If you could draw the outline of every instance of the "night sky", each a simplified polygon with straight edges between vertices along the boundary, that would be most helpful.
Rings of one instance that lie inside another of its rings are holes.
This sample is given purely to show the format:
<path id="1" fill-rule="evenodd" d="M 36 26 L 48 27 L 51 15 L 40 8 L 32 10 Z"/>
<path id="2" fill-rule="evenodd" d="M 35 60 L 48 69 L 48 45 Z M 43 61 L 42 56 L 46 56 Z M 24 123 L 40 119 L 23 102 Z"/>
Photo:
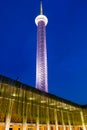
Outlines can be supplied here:
<path id="1" fill-rule="evenodd" d="M 48 53 L 47 51 L 48 57 L 48 80 L 49 86 L 48 84 L 49 93 L 51 93 L 61 97 L 80 104 L 87 104 L 87 0 L 43 0 L 43 3 L 44 13 L 48 18 L 49 21 L 46 30 L 47 28 L 47 47 Z M 0 74 L 1 74 L 16 80 L 18 77 L 18 80 L 22 82 L 32 86 L 35 87 L 36 63 L 36 50 L 37 28 L 34 21 L 36 16 L 39 14 L 39 0 L 0 0 Z"/>

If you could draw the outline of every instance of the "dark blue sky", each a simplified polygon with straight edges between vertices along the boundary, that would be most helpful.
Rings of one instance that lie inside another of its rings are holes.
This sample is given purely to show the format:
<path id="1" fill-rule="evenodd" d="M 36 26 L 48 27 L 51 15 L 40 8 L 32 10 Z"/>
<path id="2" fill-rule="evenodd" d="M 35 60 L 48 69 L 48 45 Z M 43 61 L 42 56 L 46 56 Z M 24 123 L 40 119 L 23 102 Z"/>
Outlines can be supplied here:
<path id="1" fill-rule="evenodd" d="M 43 0 L 43 2 L 44 14 L 48 17 L 49 21 L 48 25 L 47 26 L 47 40 L 48 60 L 48 70 L 49 92 L 69 100 L 82 104 L 87 104 L 87 0 Z M 35 17 L 39 14 L 39 0 L 0 0 L 0 74 L 7 76 L 11 78 L 15 79 L 19 76 L 19 81 L 28 84 L 32 86 L 35 86 L 36 53 L 36 36 L 37 30 L 36 26 L 34 22 Z"/>

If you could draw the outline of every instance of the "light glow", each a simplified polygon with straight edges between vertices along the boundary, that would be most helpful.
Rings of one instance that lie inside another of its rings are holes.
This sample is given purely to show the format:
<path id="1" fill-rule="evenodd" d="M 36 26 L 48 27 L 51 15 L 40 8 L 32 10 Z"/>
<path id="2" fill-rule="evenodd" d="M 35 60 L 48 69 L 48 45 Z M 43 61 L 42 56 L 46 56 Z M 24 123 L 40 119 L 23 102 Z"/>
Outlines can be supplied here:
<path id="1" fill-rule="evenodd" d="M 45 25 L 46 26 L 48 22 L 48 20 L 46 16 L 44 15 L 39 15 L 35 18 L 35 22 L 38 27 L 38 24 L 40 21 L 44 21 Z"/>

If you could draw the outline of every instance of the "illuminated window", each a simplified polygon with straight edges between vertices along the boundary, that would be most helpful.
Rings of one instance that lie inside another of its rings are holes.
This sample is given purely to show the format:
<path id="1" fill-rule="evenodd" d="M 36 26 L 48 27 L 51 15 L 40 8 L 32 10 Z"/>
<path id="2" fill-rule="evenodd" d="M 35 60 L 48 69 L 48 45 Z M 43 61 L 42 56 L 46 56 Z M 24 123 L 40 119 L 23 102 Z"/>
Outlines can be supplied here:
<path id="1" fill-rule="evenodd" d="M 50 127 L 51 130 L 53 130 L 53 127 Z"/>
<path id="2" fill-rule="evenodd" d="M 28 128 L 28 130 L 34 130 L 32 128 Z"/>

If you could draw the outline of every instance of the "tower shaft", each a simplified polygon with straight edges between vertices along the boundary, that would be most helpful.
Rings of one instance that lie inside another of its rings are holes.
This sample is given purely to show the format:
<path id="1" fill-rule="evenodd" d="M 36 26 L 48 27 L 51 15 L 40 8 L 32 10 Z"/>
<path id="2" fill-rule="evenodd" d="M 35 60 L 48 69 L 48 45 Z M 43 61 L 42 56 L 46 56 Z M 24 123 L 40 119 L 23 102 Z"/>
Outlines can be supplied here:
<path id="1" fill-rule="evenodd" d="M 47 79 L 47 55 L 46 51 L 47 53 L 46 48 L 46 34 L 45 23 L 42 21 L 41 20 L 38 24 L 37 33 L 37 50 L 36 65 L 36 88 L 40 89 L 40 90 L 48 92 L 46 91 L 48 91 L 47 86 L 48 86 Z"/>
<path id="2" fill-rule="evenodd" d="M 37 48 L 36 63 L 36 88 L 46 92 L 48 92 L 48 82 L 47 67 L 47 56 L 46 41 L 46 27 L 48 20 L 46 16 L 42 14 L 40 14 L 40 15 L 36 17 L 35 22 L 37 26 Z M 41 7 L 42 9 L 42 6 Z"/>

